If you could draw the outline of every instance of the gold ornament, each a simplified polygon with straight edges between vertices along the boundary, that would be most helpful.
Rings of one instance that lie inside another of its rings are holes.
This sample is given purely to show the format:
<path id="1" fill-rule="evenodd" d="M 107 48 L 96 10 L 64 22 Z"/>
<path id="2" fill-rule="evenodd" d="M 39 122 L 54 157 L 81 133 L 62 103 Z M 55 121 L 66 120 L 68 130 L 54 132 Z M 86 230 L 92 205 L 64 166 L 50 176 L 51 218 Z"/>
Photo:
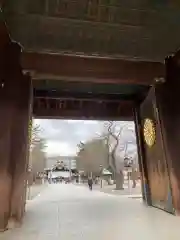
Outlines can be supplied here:
<path id="1" fill-rule="evenodd" d="M 149 147 L 151 147 L 155 144 L 156 136 L 155 124 L 154 123 L 152 120 L 147 118 L 146 120 L 145 118 L 144 125 L 144 139 L 146 143 Z"/>

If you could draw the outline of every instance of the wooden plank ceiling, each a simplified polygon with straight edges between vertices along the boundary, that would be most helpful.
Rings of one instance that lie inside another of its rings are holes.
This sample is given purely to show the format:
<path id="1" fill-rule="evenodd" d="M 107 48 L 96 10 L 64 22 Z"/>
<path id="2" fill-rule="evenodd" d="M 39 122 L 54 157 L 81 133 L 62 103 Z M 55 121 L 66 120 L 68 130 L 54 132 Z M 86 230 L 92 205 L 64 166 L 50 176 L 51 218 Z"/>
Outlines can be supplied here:
<path id="1" fill-rule="evenodd" d="M 89 55 L 111 56 L 119 58 L 145 60 L 159 62 L 163 62 L 166 56 L 174 52 L 179 48 L 180 42 L 180 35 L 178 22 L 180 21 L 180 6 L 179 1 L 157 0 L 63 0 L 38 0 L 34 1 L 30 0 L 6 0 L 4 6 L 6 13 L 5 15 L 12 37 L 23 45 L 26 50 L 31 50 L 37 52 L 74 53 Z"/>
<path id="2" fill-rule="evenodd" d="M 165 76 L 164 60 L 166 56 L 176 51 L 179 46 L 180 40 L 180 34 L 177 23 L 180 19 L 180 8 L 176 1 L 122 0 L 39 0 L 34 1 L 30 0 L 15 0 L 17 1 L 6 0 L 4 3 L 5 18 L 12 38 L 23 45 L 22 66 L 25 71 L 30 71 L 34 80 L 38 82 L 35 86 L 36 94 L 34 104 L 34 115 L 44 117 L 69 117 L 91 119 L 95 117 L 99 119 L 104 119 L 108 116 L 114 118 L 128 118 L 133 116 L 133 110 L 135 102 L 131 99 L 126 100 L 118 99 L 118 103 L 108 94 L 109 98 L 103 99 L 98 95 L 98 100 L 94 105 L 93 98 L 95 93 L 87 94 L 83 100 L 79 98 L 80 94 L 73 99 L 64 99 L 56 84 L 54 90 L 52 86 L 55 80 L 89 84 L 110 84 L 121 87 L 119 94 L 125 89 L 121 85 L 127 85 L 131 88 L 136 85 L 143 86 L 140 92 L 135 87 L 131 96 L 140 94 L 147 89 L 146 87 L 154 84 L 154 80 Z M 49 84 L 51 82 L 47 91 L 43 91 L 44 85 L 44 81 Z"/>

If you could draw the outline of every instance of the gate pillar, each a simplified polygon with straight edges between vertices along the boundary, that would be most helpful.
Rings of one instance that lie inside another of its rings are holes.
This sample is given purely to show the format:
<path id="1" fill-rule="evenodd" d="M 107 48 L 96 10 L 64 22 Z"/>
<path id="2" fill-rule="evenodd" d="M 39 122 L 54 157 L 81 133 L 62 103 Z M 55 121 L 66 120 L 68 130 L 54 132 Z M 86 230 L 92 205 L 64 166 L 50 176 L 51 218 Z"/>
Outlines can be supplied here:
<path id="1" fill-rule="evenodd" d="M 14 223 L 20 224 L 24 214 L 26 198 L 26 191 L 27 175 L 28 165 L 29 137 L 29 133 L 28 129 L 31 112 L 31 107 L 32 91 L 31 80 L 29 76 L 25 76 L 20 80 L 18 82 L 18 88 L 16 98 L 14 105 L 15 108 L 13 121 L 11 131 L 11 166 L 13 167 L 12 178 L 12 186 L 11 195 L 10 212 L 9 227 L 14 227 Z"/>
<path id="2" fill-rule="evenodd" d="M 11 170 L 12 170 L 10 162 L 11 148 L 11 131 L 12 121 L 14 114 L 13 115 L 14 110 L 11 102 L 9 96 L 10 98 L 10 91 L 9 86 L 2 85 L 2 82 L 0 85 L 0 231 L 1 231 L 5 230 L 8 222 L 10 210 L 11 183 L 12 181 Z"/>
<path id="3" fill-rule="evenodd" d="M 27 76 L 23 76 L 20 65 L 20 59 L 21 47 L 17 44 L 13 42 L 8 42 L 0 53 L 0 131 L 0 231 L 3 231 L 10 227 L 15 227 L 14 222 L 21 222 L 24 210 L 25 196 L 24 198 L 25 188 L 26 169 L 27 163 L 28 130 L 29 117 L 30 115 L 31 83 L 31 79 Z"/>

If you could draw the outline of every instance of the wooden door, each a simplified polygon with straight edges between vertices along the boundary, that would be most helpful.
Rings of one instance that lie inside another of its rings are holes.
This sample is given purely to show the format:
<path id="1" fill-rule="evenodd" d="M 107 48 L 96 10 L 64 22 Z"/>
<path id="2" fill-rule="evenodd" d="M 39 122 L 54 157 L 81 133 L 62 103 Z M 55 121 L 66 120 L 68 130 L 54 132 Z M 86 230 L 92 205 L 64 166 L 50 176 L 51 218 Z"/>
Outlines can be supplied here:
<path id="1" fill-rule="evenodd" d="M 162 209 L 169 212 L 173 213 L 172 198 L 170 183 L 170 181 L 167 164 L 165 151 L 164 147 L 162 131 L 160 122 L 159 115 L 156 103 L 155 90 L 154 88 L 151 88 L 146 98 L 140 107 L 140 113 L 142 134 L 143 138 L 144 160 L 147 169 L 146 174 L 150 198 L 152 206 Z"/>

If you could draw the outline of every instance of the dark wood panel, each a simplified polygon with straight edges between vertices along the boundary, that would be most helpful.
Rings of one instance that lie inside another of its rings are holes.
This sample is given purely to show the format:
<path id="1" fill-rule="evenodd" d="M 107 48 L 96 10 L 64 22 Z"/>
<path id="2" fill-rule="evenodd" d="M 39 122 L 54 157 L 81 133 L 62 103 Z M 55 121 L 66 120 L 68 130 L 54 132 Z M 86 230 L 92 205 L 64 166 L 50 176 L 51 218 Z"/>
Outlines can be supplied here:
<path id="1" fill-rule="evenodd" d="M 112 101 L 99 99 L 81 99 L 59 98 L 55 99 L 47 98 L 40 98 L 34 97 L 34 106 L 33 113 L 36 118 L 54 118 L 65 119 L 63 118 L 78 119 L 111 120 L 133 120 L 133 110 L 134 104 L 129 101 Z"/>
<path id="2" fill-rule="evenodd" d="M 160 63 L 147 62 L 129 61 L 117 59 L 109 58 L 88 57 L 84 56 L 70 55 L 46 54 L 41 53 L 25 52 L 22 58 L 22 65 L 25 70 L 30 70 L 34 71 L 34 78 L 41 77 L 41 74 L 45 74 L 50 75 L 49 78 L 55 76 L 60 76 L 69 77 L 71 80 L 79 78 L 82 82 L 87 80 L 95 82 L 118 83 L 133 83 L 138 84 L 151 85 L 156 77 L 164 77 L 164 65 Z"/>
<path id="3" fill-rule="evenodd" d="M 60 0 L 62 1 L 54 0 L 39 0 L 35 1 L 27 0 L 17 0 L 15 3 L 10 0 L 6 0 L 6 4 L 5 4 L 7 12 L 12 14 L 13 13 L 23 14 L 21 13 L 30 14 L 37 14 L 52 17 L 81 20 L 82 21 L 90 21 L 100 23 L 110 23 L 111 25 L 116 24 L 125 24 L 131 26 L 151 25 L 156 23 L 161 20 L 160 13 L 161 13 L 160 9 L 155 9 L 153 5 L 141 0 L 137 1 L 128 1 L 111 0 L 113 1 L 106 0 L 102 0 L 98 1 L 94 0 L 91 1 L 87 0 Z M 161 11 L 165 10 L 161 4 Z M 144 20 L 142 23 L 142 19 Z"/>
<path id="4" fill-rule="evenodd" d="M 179 78 L 180 80 L 179 52 L 174 56 L 176 57 L 171 57 L 166 60 L 166 68 L 167 72 L 166 83 L 162 85 L 156 86 L 156 91 L 158 103 L 158 107 L 160 112 L 161 123 L 163 130 L 163 134 L 165 141 L 166 153 L 168 161 L 169 170 L 171 182 L 172 191 L 173 195 L 173 202 L 176 214 L 180 215 L 180 110 L 179 99 L 180 83 Z"/>
<path id="5" fill-rule="evenodd" d="M 10 38 L 8 34 L 7 28 L 4 21 L 3 16 L 3 14 L 0 7 L 0 51 L 2 51 L 2 50 L 6 43 L 7 44 L 10 40 Z"/>
<path id="6" fill-rule="evenodd" d="M 103 24 L 85 21 L 77 21 L 72 19 L 56 18 L 49 18 L 44 16 L 30 15 L 14 15 L 16 16 L 9 16 L 8 23 L 11 34 L 16 41 L 20 42 L 24 46 L 26 50 L 41 51 L 47 51 L 63 53 L 84 53 L 87 55 L 114 56 L 129 59 L 139 59 L 143 60 L 149 59 L 155 61 L 159 61 L 163 62 L 164 58 L 169 50 L 172 40 L 170 44 L 165 41 L 161 41 L 167 38 L 167 32 L 164 31 L 164 28 L 160 27 L 152 32 L 152 29 L 131 26 Z M 178 36 L 175 37 L 173 42 L 178 46 Z M 172 26 L 171 28 L 172 35 L 174 35 L 174 30 L 172 33 Z M 165 36 L 162 40 L 162 36 Z"/>
<path id="7" fill-rule="evenodd" d="M 7 4 L 7 13 L 6 17 L 12 37 L 22 44 L 26 49 L 30 49 L 36 51 L 43 51 L 47 50 L 55 52 L 78 52 L 85 53 L 90 55 L 94 54 L 98 54 L 102 56 L 115 56 L 133 59 L 135 58 L 142 59 L 149 59 L 155 61 L 163 61 L 165 57 L 175 51 L 179 46 L 180 36 L 177 23 L 179 20 L 180 9 L 176 7 L 172 7 L 170 3 L 164 2 L 159 3 L 147 1 L 134 1 L 126 3 L 123 1 L 118 2 L 112 1 L 76 1 L 67 0 L 63 1 L 49 0 L 26 1 L 19 0 L 15 2 L 9 0 Z"/>
<path id="8" fill-rule="evenodd" d="M 172 199 L 169 174 L 167 166 L 167 161 L 163 139 L 162 134 L 162 130 L 157 110 L 156 101 L 156 97 L 154 88 L 152 88 L 149 93 L 147 97 L 141 105 L 140 109 L 141 119 L 141 124 L 144 132 L 145 130 L 145 122 L 148 118 L 154 125 L 155 141 L 152 145 L 148 145 L 145 138 L 152 139 L 153 137 L 153 133 L 150 125 L 148 130 L 146 127 L 146 137 L 144 135 L 145 162 L 147 166 L 148 182 L 150 190 L 151 202 L 153 206 L 157 207 L 169 212 L 173 213 Z"/>

